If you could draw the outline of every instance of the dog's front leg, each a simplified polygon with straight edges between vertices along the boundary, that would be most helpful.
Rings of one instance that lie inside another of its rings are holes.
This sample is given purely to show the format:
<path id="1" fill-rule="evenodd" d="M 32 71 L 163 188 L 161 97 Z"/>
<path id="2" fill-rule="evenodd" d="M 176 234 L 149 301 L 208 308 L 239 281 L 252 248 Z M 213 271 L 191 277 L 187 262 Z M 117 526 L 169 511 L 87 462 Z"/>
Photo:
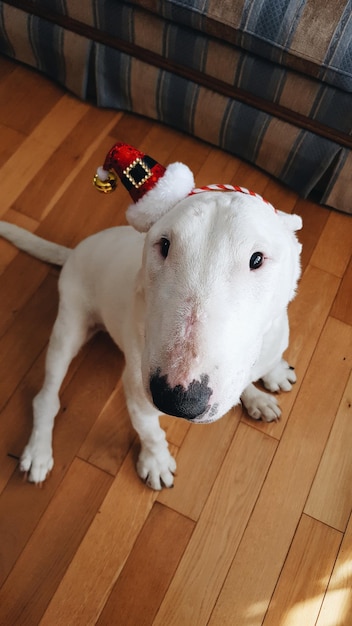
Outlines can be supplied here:
<path id="1" fill-rule="evenodd" d="M 261 419 L 266 422 L 277 421 L 281 415 L 281 411 L 278 405 L 276 398 L 272 395 L 256 388 L 254 384 L 249 384 L 242 393 L 241 400 L 248 413 L 252 418 L 257 420 Z"/>
<path id="2" fill-rule="evenodd" d="M 173 486 L 174 478 L 174 474 L 176 470 L 176 461 L 171 455 L 169 451 L 165 433 L 159 423 L 159 413 L 148 400 L 144 392 L 142 382 L 137 375 L 126 367 L 123 376 L 123 381 L 127 405 L 133 426 L 139 436 L 141 444 L 141 449 L 137 464 L 137 472 L 141 479 L 151 488 L 157 490 L 161 490 L 164 486 L 169 488 Z"/>
<path id="3" fill-rule="evenodd" d="M 287 363 L 284 359 L 280 359 L 280 360 L 262 379 L 265 388 L 272 392 L 289 391 L 292 389 L 292 385 L 295 384 L 297 379 L 294 368 Z"/>
<path id="4" fill-rule="evenodd" d="M 87 333 L 87 326 L 83 315 L 75 309 L 60 303 L 59 312 L 51 335 L 46 357 L 44 385 L 33 401 L 33 427 L 31 435 L 21 457 L 20 466 L 21 471 L 29 473 L 29 481 L 36 483 L 42 483 L 53 467 L 52 442 L 52 434 L 55 416 L 59 410 L 59 390 L 70 363 L 86 339 Z"/>

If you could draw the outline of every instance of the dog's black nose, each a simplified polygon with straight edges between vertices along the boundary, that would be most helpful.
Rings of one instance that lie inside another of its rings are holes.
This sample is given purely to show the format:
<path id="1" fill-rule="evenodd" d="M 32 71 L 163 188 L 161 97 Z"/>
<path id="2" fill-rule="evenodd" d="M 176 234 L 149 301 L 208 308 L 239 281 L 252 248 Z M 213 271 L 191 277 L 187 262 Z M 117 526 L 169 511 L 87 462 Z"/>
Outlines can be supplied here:
<path id="1" fill-rule="evenodd" d="M 209 399 L 213 392 L 208 383 L 209 379 L 207 375 L 202 375 L 200 381 L 194 380 L 190 383 L 187 389 L 180 385 L 175 386 L 174 388 L 170 387 L 166 376 L 161 376 L 159 370 L 150 377 L 150 388 L 154 405 L 164 413 L 174 416 L 192 420 L 204 414 L 208 407 Z"/>

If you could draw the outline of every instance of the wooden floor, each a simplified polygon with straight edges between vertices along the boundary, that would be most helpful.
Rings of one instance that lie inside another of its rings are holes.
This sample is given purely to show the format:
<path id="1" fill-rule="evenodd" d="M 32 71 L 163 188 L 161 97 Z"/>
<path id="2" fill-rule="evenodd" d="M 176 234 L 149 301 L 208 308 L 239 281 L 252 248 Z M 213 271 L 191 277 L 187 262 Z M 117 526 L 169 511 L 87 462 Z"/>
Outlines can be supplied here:
<path id="1" fill-rule="evenodd" d="M 96 109 L 73 98 L 37 74 L 0 57 L 0 216 L 68 246 L 103 228 L 122 223 L 129 197 L 123 187 L 109 197 L 102 197 L 91 187 L 92 176 L 115 141 L 120 140 L 136 145 L 164 164 L 182 159 L 193 169 L 198 185 L 223 182 L 245 186 L 265 196 L 280 209 L 302 215 L 303 273 L 298 296 L 290 308 L 291 342 L 287 357 L 297 368 L 298 381 L 293 391 L 280 398 L 284 416 L 278 424 L 268 425 L 248 420 L 239 406 L 214 425 L 192 426 L 181 420 L 161 418 L 179 465 L 175 488 L 156 494 L 139 481 L 134 469 L 139 445 L 130 426 L 121 385 L 122 356 L 106 335 L 96 336 L 81 352 L 69 370 L 62 391 L 62 407 L 56 422 L 54 444 L 55 468 L 42 489 L 25 482 L 18 469 L 18 458 L 31 430 L 31 400 L 41 384 L 45 351 L 57 306 L 57 270 L 14 250 L 8 243 L 0 242 L 0 625 L 163 626 L 347 626 L 352 624 L 352 461 L 352 264 L 352 222 L 350 217 L 303 200 L 262 173 L 223 152 L 150 121 L 117 112 Z"/>

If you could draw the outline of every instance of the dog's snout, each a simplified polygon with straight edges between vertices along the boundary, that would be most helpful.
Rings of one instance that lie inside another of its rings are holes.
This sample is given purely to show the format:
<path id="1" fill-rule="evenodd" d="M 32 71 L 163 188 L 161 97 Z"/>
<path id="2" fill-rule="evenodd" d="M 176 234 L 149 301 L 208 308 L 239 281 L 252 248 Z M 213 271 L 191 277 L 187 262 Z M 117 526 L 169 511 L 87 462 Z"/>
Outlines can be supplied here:
<path id="1" fill-rule="evenodd" d="M 160 369 L 150 377 L 150 389 L 154 404 L 161 412 L 177 417 L 181 417 L 190 420 L 192 420 L 204 414 L 209 407 L 209 399 L 213 392 L 208 385 L 209 379 L 207 375 L 202 375 L 200 380 L 193 380 L 188 386 L 186 390 L 181 384 L 174 387 L 170 387 L 166 375 L 160 375 Z"/>

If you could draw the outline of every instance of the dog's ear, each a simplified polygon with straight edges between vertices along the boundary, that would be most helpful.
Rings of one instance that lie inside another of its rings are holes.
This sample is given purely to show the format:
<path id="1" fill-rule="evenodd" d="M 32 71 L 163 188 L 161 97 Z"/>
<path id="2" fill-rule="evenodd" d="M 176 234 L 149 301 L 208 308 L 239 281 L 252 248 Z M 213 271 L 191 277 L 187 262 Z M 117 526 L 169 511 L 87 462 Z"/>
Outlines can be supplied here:
<path id="1" fill-rule="evenodd" d="M 299 215 L 295 214 L 290 214 L 277 210 L 276 212 L 282 221 L 288 229 L 294 232 L 301 229 L 303 224 L 302 219 Z"/>
<path id="2" fill-rule="evenodd" d="M 190 169 L 183 163 L 177 162 L 169 165 L 166 170 L 163 176 L 159 178 L 156 184 L 136 202 L 128 207 L 126 214 L 127 222 L 140 232 L 147 232 L 155 222 L 168 212 L 180 201 L 186 197 L 191 192 L 195 185 L 193 175 Z"/>

